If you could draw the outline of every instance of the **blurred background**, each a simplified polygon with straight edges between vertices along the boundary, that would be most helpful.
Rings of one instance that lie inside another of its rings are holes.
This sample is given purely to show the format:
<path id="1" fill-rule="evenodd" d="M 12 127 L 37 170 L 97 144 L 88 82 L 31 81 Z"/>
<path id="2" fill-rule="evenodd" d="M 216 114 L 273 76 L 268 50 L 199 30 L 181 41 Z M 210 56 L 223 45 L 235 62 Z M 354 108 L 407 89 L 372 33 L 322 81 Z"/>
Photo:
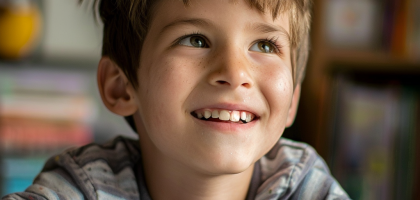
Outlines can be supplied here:
<path id="1" fill-rule="evenodd" d="M 47 158 L 68 148 L 94 142 L 102 143 L 118 135 L 125 135 L 129 137 L 136 137 L 135 133 L 127 126 L 123 118 L 112 114 L 102 105 L 96 84 L 96 69 L 100 56 L 102 41 L 102 25 L 94 19 L 90 1 L 78 6 L 78 0 L 0 0 L 0 196 L 13 192 L 22 191 L 31 184 L 33 179 L 40 171 Z"/>
<path id="2" fill-rule="evenodd" d="M 282 136 L 310 143 L 326 161 L 333 175 L 353 199 L 373 200 L 380 199 L 419 199 L 420 193 L 420 44 L 420 0 L 314 0 L 314 16 L 312 26 L 312 47 L 305 80 L 303 84 L 300 105 L 295 124 Z"/>
<path id="3" fill-rule="evenodd" d="M 285 130 L 284 137 L 305 142 L 315 147 L 328 164 L 332 173 L 353 199 L 416 199 L 420 194 L 420 95 L 420 0 L 314 0 L 311 38 L 312 45 L 297 117 L 294 126 Z M 102 25 L 94 20 L 90 2 L 77 6 L 77 0 L 0 0 L 0 196 L 25 189 L 41 169 L 47 158 L 70 147 L 83 145 L 92 142 L 100 143 L 119 135 L 136 137 L 122 118 L 112 114 L 103 106 L 96 88 L 96 68 L 100 57 Z"/>

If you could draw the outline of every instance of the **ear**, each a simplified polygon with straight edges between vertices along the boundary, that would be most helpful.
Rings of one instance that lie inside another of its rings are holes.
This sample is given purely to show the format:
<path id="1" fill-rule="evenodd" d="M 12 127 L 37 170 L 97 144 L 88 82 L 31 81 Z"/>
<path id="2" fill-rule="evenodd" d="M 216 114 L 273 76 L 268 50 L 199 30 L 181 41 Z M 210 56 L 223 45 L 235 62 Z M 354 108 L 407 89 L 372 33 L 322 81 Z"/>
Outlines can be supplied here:
<path id="1" fill-rule="evenodd" d="M 133 114 L 137 111 L 137 107 L 135 101 L 135 96 L 134 90 L 132 86 L 122 71 L 117 64 L 112 61 L 109 57 L 105 56 L 100 59 L 98 66 L 97 75 L 97 82 L 102 101 L 107 108 L 112 112 L 118 115 L 123 116 L 129 116 Z"/>
<path id="2" fill-rule="evenodd" d="M 300 97 L 301 87 L 301 83 L 297 84 L 294 90 L 291 106 L 290 106 L 286 123 L 286 127 L 290 127 L 293 123 L 296 116 L 297 111 Z"/>

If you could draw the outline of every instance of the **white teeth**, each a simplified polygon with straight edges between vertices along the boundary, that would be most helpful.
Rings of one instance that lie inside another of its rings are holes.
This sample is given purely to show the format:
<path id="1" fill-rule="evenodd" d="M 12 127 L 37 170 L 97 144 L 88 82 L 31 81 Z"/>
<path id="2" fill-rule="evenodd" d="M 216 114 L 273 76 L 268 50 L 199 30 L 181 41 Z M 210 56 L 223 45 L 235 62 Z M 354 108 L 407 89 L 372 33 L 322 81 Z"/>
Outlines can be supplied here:
<path id="1" fill-rule="evenodd" d="M 251 115 L 252 114 L 248 113 L 246 115 L 246 120 L 244 121 L 249 122 L 251 121 Z"/>
<path id="2" fill-rule="evenodd" d="M 230 120 L 234 122 L 235 122 L 239 121 L 240 115 L 239 111 L 232 111 L 231 113 Z"/>
<path id="3" fill-rule="evenodd" d="M 219 118 L 219 111 L 217 110 L 213 110 L 212 113 L 212 118 Z"/>
<path id="4" fill-rule="evenodd" d="M 203 118 L 207 119 L 212 118 L 217 118 L 220 120 L 224 121 L 239 122 L 240 120 L 245 123 L 251 122 L 255 116 L 251 113 L 242 111 L 238 111 L 218 110 L 202 110 L 196 112 L 197 118 L 201 119 Z"/>
<path id="5" fill-rule="evenodd" d="M 241 112 L 241 120 L 245 121 L 246 119 L 246 114 L 247 116 L 246 112 Z"/>
<path id="6" fill-rule="evenodd" d="M 229 112 L 225 110 L 221 110 L 220 112 L 219 119 L 225 121 L 229 120 L 230 118 L 230 113 Z"/>
<path id="7" fill-rule="evenodd" d="M 206 119 L 210 118 L 212 113 L 208 110 L 205 110 L 204 112 L 204 116 Z"/>

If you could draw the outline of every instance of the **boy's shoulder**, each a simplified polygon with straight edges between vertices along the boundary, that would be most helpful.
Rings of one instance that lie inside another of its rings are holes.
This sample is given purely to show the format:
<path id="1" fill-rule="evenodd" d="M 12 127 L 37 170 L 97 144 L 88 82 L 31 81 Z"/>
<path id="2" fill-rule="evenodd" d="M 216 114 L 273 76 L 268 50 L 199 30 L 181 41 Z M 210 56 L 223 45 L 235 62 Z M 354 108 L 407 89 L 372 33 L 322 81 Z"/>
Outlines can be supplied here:
<path id="1" fill-rule="evenodd" d="M 103 145 L 91 144 L 78 148 L 70 149 L 49 159 L 46 163 L 42 171 L 37 177 L 34 182 L 25 192 L 12 194 L 2 199 L 135 199 L 150 199 L 142 178 L 141 165 L 141 155 L 138 141 L 122 137 L 118 137 Z M 347 195 L 331 175 L 326 165 L 313 148 L 306 144 L 282 138 L 276 144 L 266 155 L 257 162 L 250 188 L 252 197 L 258 200 L 275 199 L 348 199 Z"/>
<path id="2" fill-rule="evenodd" d="M 346 193 L 332 176 L 325 162 L 309 144 L 281 138 L 276 144 L 265 156 L 260 159 L 260 184 L 256 199 L 349 199 Z"/>
<path id="3" fill-rule="evenodd" d="M 136 141 L 122 137 L 118 137 L 103 145 L 95 144 L 91 144 L 78 148 L 69 149 L 58 155 L 54 156 L 47 161 L 41 172 L 35 179 L 33 184 L 24 191 L 26 192 L 12 194 L 3 198 L 5 199 L 139 199 L 139 193 L 135 173 L 137 173 L 134 169 L 140 158 L 140 152 Z"/>

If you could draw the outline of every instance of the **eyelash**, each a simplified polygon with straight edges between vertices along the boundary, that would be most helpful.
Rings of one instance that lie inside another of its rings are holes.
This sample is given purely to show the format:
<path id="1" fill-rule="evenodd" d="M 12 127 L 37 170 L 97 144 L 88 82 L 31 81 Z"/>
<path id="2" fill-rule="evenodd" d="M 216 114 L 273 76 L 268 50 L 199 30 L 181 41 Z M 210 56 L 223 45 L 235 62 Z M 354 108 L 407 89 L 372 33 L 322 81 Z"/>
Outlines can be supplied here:
<path id="1" fill-rule="evenodd" d="M 179 44 L 180 42 L 181 41 L 186 38 L 194 36 L 199 36 L 205 39 L 207 43 L 207 39 L 204 35 L 197 31 L 198 32 L 194 32 L 190 34 L 186 34 L 182 36 L 175 40 L 171 46 L 175 46 Z"/>
<path id="2" fill-rule="evenodd" d="M 270 38 L 266 37 L 268 38 L 262 40 L 258 40 L 253 43 L 254 44 L 258 42 L 268 42 L 274 46 L 276 53 L 280 53 L 281 52 L 280 49 L 282 49 L 283 46 L 278 44 L 277 41 L 278 41 L 278 37 L 274 36 Z M 207 42 L 207 38 L 204 35 L 197 31 L 190 34 L 186 34 L 183 36 L 175 40 L 172 46 L 176 46 L 181 41 L 186 38 L 194 36 L 198 36 L 203 37 Z"/>
<path id="3" fill-rule="evenodd" d="M 282 51 L 280 51 L 283 47 L 283 46 L 278 44 L 277 41 L 278 41 L 278 37 L 276 36 L 272 36 L 274 37 L 263 39 L 265 40 L 257 40 L 254 44 L 258 42 L 267 42 L 271 44 L 275 49 L 276 53 L 280 53 Z"/>

